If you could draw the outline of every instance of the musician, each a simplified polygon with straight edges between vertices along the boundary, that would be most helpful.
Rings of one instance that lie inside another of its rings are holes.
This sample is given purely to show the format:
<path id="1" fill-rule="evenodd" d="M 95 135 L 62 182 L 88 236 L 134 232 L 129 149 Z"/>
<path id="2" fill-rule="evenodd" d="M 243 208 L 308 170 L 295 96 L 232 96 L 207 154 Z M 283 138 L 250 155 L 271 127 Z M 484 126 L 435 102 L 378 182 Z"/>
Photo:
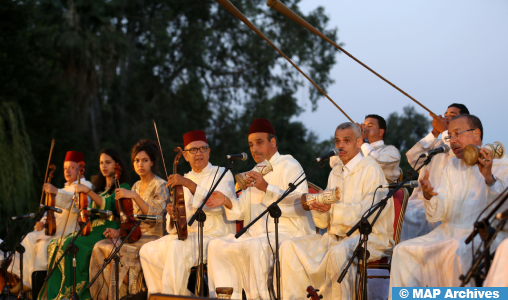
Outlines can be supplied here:
<path id="1" fill-rule="evenodd" d="M 450 146 L 456 157 L 451 159 L 443 171 L 439 182 L 435 188 L 429 178 L 429 172 L 425 170 L 425 174 L 420 181 L 424 198 L 424 206 L 428 221 L 433 222 L 442 221 L 442 224 L 428 234 L 402 243 L 395 247 L 391 268 L 390 287 L 406 286 L 411 287 L 424 286 L 447 287 L 460 286 L 459 276 L 467 271 L 472 262 L 471 247 L 464 242 L 473 229 L 473 224 L 482 211 L 508 186 L 508 159 L 504 157 L 500 159 L 493 160 L 491 151 L 482 147 L 478 164 L 471 167 L 463 162 L 463 150 L 465 146 L 470 144 L 482 146 L 483 128 L 480 119 L 472 115 L 460 115 L 453 118 L 448 125 Z M 506 233 L 500 233 L 496 239 L 501 240 L 506 237 Z M 494 251 L 498 243 L 497 241 L 490 249 Z M 478 236 L 475 245 L 481 244 Z M 490 208 L 485 211 L 485 215 L 489 213 Z"/>
<path id="2" fill-rule="evenodd" d="M 45 183 L 43 187 L 44 191 L 55 195 L 55 206 L 63 210 L 61 214 L 55 213 L 56 225 L 56 232 L 54 236 L 45 235 L 44 222 L 40 222 L 36 223 L 34 230 L 26 236 L 22 243 L 25 248 L 23 260 L 23 284 L 28 287 L 31 287 L 31 276 L 34 271 L 45 271 L 48 267 L 48 246 L 51 240 L 56 237 L 60 237 L 62 234 L 66 235 L 74 231 L 74 227 L 69 224 L 74 225 L 77 219 L 77 210 L 70 210 L 77 180 L 79 167 L 77 162 L 85 160 L 84 153 L 69 150 L 66 154 L 63 166 L 65 182 L 64 188 L 59 189 L 49 183 Z M 19 254 L 16 252 L 16 256 L 8 270 L 19 277 Z M 82 176 L 81 183 L 89 188 L 93 185 Z M 65 226 L 67 218 L 69 225 Z"/>
<path id="3" fill-rule="evenodd" d="M 169 234 L 157 240 L 146 244 L 140 249 L 140 258 L 149 294 L 160 293 L 182 295 L 192 295 L 187 288 L 187 284 L 191 267 L 196 266 L 199 258 L 198 229 L 197 220 L 192 226 L 188 226 L 188 237 L 184 240 L 179 240 L 176 229 L 170 217 L 175 208 L 172 203 L 168 203 L 167 208 L 168 213 L 166 227 Z M 167 187 L 172 188 L 179 185 L 183 186 L 187 223 L 201 204 L 210 189 L 217 181 L 225 168 L 214 166 L 209 162 L 210 151 L 205 132 L 200 130 L 187 132 L 183 137 L 184 147 L 183 156 L 193 170 L 182 176 L 178 174 L 169 175 Z M 209 200 L 203 208 L 206 218 L 203 230 L 203 242 L 205 261 L 208 243 L 211 239 L 232 233 L 235 225 L 227 221 L 222 207 L 218 205 L 216 201 Z M 222 195 L 232 198 L 235 196 L 233 175 L 228 171 L 215 190 Z"/>
<path id="4" fill-rule="evenodd" d="M 508 287 L 508 277 L 505 275 L 508 270 L 508 260 L 507 262 L 508 254 L 508 239 L 505 239 L 499 246 L 496 251 L 492 264 L 483 285 L 485 287 Z"/>
<path id="5" fill-rule="evenodd" d="M 80 250 L 76 255 L 76 278 L 77 294 L 80 299 L 91 299 L 90 291 L 86 287 L 89 281 L 89 266 L 91 253 L 95 243 L 105 238 L 103 234 L 106 228 L 119 228 L 119 224 L 115 221 L 119 216 L 115 206 L 114 197 L 114 192 L 113 177 L 115 173 L 114 167 L 117 162 L 124 168 L 124 164 L 120 154 L 113 149 L 104 149 L 100 152 L 99 161 L 101 173 L 95 177 L 94 183 L 95 189 L 84 184 L 76 184 L 76 193 L 86 193 L 89 199 L 88 204 L 88 208 L 99 208 L 113 212 L 113 216 L 109 218 L 106 215 L 89 213 L 89 217 L 91 225 L 91 231 L 89 235 L 77 237 L 74 243 Z M 70 299 L 72 295 L 73 285 L 73 254 L 68 252 L 40 292 L 38 299 Z M 68 226 L 76 230 L 70 234 L 65 235 L 61 238 L 56 236 L 50 243 L 48 250 L 50 261 L 48 270 L 50 270 L 61 256 L 79 230 L 78 219 L 73 220 L 69 219 Z M 125 176 L 120 179 L 121 187 L 128 188 L 128 184 L 124 182 L 128 179 Z"/>
<path id="6" fill-rule="evenodd" d="M 335 132 L 335 147 L 340 150 L 341 163 L 333 168 L 329 176 L 327 189 L 333 189 L 333 194 L 338 195 L 333 204 L 327 204 L 312 202 L 310 207 L 316 227 L 329 229 L 323 236 L 317 234 L 289 240 L 282 243 L 281 251 L 282 285 L 283 299 L 305 299 L 306 287 L 310 285 L 319 290 L 324 299 L 355 299 L 355 278 L 357 274 L 356 260 L 350 267 L 344 280 L 339 284 L 337 280 L 348 262 L 359 240 L 359 231 L 357 230 L 349 238 L 345 235 L 361 218 L 366 211 L 385 197 L 387 191 L 383 189 L 375 190 L 378 186 L 387 182 L 380 166 L 371 156 L 364 157 L 361 152 L 362 140 L 362 133 L 359 126 L 353 123 L 347 122 L 339 125 Z M 369 261 L 378 260 L 389 255 L 394 243 L 392 238 L 393 234 L 394 211 L 393 200 L 390 199 L 373 227 L 373 232 L 369 235 L 368 248 L 370 255 Z M 373 216 L 368 220 L 372 223 Z"/>
<path id="7" fill-rule="evenodd" d="M 134 209 L 133 214 L 158 216 L 162 219 L 165 205 L 169 195 L 165 180 L 155 174 L 157 161 L 159 156 L 157 144 L 150 140 L 140 140 L 131 150 L 131 167 L 140 178 L 131 189 L 123 187 L 115 190 L 114 197 L 117 200 L 124 198 L 132 199 Z M 139 258 L 139 249 L 147 243 L 163 236 L 162 223 L 145 221 L 140 224 L 142 235 L 137 242 L 124 244 L 119 253 L 122 259 L 119 271 L 120 285 L 120 298 L 128 294 L 135 294 L 144 289 Z M 104 261 L 114 250 L 115 244 L 119 245 L 120 230 L 109 228 L 104 231 L 105 239 L 95 244 L 92 255 L 89 275 L 91 280 L 101 268 Z M 115 299 L 116 287 L 112 284 L 110 276 L 115 273 L 112 262 L 89 289 L 93 299 Z M 123 169 L 122 175 L 128 171 Z M 112 175 L 114 176 L 114 169 Z"/>
<path id="8" fill-rule="evenodd" d="M 452 118 L 458 115 L 469 115 L 469 111 L 465 105 L 456 103 L 452 103 L 447 109 L 443 117 L 431 115 L 433 118 L 432 124 L 433 128 L 431 132 L 407 151 L 406 156 L 410 165 L 416 170 L 422 164 L 425 159 L 418 160 L 419 156 L 430 150 L 449 144 L 447 140 L 448 132 L 448 125 Z M 402 227 L 401 236 L 401 241 L 425 235 L 438 226 L 440 222 L 435 223 L 427 221 L 425 213 L 423 193 L 421 187 L 416 187 L 409 199 Z M 426 169 L 429 172 L 432 185 L 435 186 L 439 183 L 442 171 L 452 157 L 454 157 L 453 150 L 445 153 L 441 153 L 434 156 L 429 164 L 421 169 L 419 173 L 419 179 L 423 178 Z M 442 138 L 438 138 L 440 134 Z M 418 165 L 414 165 L 418 162 Z"/>
<path id="9" fill-rule="evenodd" d="M 233 299 L 241 299 L 243 288 L 248 299 L 270 299 L 267 284 L 267 279 L 273 267 L 273 258 L 267 236 L 273 248 L 275 244 L 275 229 L 273 219 L 267 214 L 257 221 L 244 235 L 237 239 L 232 234 L 224 237 L 212 240 L 209 245 L 208 258 L 209 291 L 212 297 L 215 292 L 215 287 L 233 287 Z M 267 159 L 273 167 L 273 171 L 263 176 L 259 173 L 251 171 L 247 173 L 247 181 L 248 188 L 240 194 L 239 202 L 235 202 L 233 196 L 216 194 L 212 199 L 226 207 L 225 212 L 229 220 L 243 220 L 246 225 L 261 214 L 264 210 L 281 196 L 291 183 L 303 174 L 303 170 L 300 164 L 290 155 L 281 155 L 277 148 L 278 144 L 274 128 L 268 120 L 261 118 L 253 121 L 249 131 L 248 142 L 253 159 L 257 164 Z M 301 195 L 309 190 L 305 180 L 299 187 L 278 204 L 282 212 L 279 222 L 279 240 L 283 241 L 295 237 L 305 236 L 312 232 L 313 224 L 310 214 L 301 207 L 300 200 Z"/>

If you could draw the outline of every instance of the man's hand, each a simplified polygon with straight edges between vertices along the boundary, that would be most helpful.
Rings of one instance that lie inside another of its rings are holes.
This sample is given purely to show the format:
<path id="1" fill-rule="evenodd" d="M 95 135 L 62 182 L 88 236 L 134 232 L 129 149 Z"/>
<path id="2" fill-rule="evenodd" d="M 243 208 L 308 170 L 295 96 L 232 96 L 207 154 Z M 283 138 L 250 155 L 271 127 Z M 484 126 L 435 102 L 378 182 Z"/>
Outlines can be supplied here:
<path id="1" fill-rule="evenodd" d="M 91 189 L 85 185 L 81 184 L 76 184 L 75 187 L 77 193 L 88 193 Z"/>
<path id="2" fill-rule="evenodd" d="M 491 150 L 485 148 L 481 148 L 480 152 L 480 156 L 478 159 L 478 166 L 481 173 L 484 177 L 486 181 L 489 185 L 493 183 L 494 182 L 494 178 L 492 172 L 493 159 Z"/>
<path id="3" fill-rule="evenodd" d="M 433 197 L 438 195 L 439 194 L 435 192 L 433 187 L 431 185 L 429 178 L 429 174 L 428 170 L 425 170 L 425 174 L 423 178 L 420 181 L 421 186 L 425 199 L 429 200 Z"/>
<path id="4" fill-rule="evenodd" d="M 49 183 L 45 183 L 43 186 L 43 190 L 47 193 L 48 193 L 56 195 L 58 193 L 58 189 L 51 184 Z"/>
<path id="5" fill-rule="evenodd" d="M 315 201 L 310 204 L 310 208 L 311 210 L 315 210 L 321 212 L 327 212 L 330 210 L 331 206 L 331 204 L 326 204 L 320 203 L 316 201 Z"/>
<path id="6" fill-rule="evenodd" d="M 433 129 L 432 134 L 437 138 L 438 135 L 443 132 L 447 130 L 448 130 L 448 124 L 445 118 L 440 115 L 438 116 L 431 114 L 430 115 L 433 119 L 432 123 Z"/>
<path id="7" fill-rule="evenodd" d="M 169 189 L 179 185 L 186 187 L 190 190 L 192 194 L 194 194 L 197 186 L 193 181 L 178 174 L 172 174 L 167 178 L 167 182 L 166 187 Z"/>
<path id="8" fill-rule="evenodd" d="M 103 234 L 106 238 L 110 239 L 114 239 L 118 237 L 120 234 L 120 230 L 116 230 L 111 228 L 107 228 L 104 232 Z"/>
<path id="9" fill-rule="evenodd" d="M 266 192 L 268 185 L 268 183 L 266 182 L 261 174 L 253 171 L 250 171 L 246 173 L 246 185 L 251 187 L 255 187 L 259 190 Z"/>
<path id="10" fill-rule="evenodd" d="M 136 198 L 137 193 L 133 191 L 122 188 L 117 188 L 119 189 L 115 189 L 115 199 L 118 200 L 124 198 L 133 199 L 135 196 Z"/>
<path id="11" fill-rule="evenodd" d="M 225 195 L 218 191 L 214 191 L 210 197 L 207 201 L 205 205 L 209 208 L 213 208 L 225 205 L 226 199 Z"/>
<path id="12" fill-rule="evenodd" d="M 368 139 L 369 135 L 369 131 L 365 126 L 365 125 L 361 123 L 357 123 L 358 126 L 360 127 L 362 135 L 362 139 Z"/>
<path id="13" fill-rule="evenodd" d="M 44 228 L 45 223 L 39 221 L 38 223 L 37 221 L 34 227 L 34 230 L 37 231 L 42 231 Z"/>
<path id="14" fill-rule="evenodd" d="M 166 208 L 167 212 L 169 215 L 170 216 L 174 215 L 173 214 L 173 205 L 171 202 L 167 204 Z"/>

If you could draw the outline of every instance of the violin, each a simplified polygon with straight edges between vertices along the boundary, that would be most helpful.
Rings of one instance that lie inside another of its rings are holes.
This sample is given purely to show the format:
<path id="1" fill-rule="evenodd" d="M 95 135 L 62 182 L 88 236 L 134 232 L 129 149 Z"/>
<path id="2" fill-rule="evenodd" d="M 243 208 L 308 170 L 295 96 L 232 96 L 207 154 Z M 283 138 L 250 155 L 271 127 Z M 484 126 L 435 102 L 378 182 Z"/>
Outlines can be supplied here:
<path id="1" fill-rule="evenodd" d="M 171 217 L 172 221 L 176 227 L 179 240 L 186 240 L 188 236 L 187 227 L 186 210 L 185 206 L 184 193 L 183 186 L 177 185 L 172 188 L 171 192 L 171 196 L 173 207 L 173 213 Z M 174 160 L 173 169 L 173 174 L 177 174 L 177 167 L 179 160 L 183 153 L 183 149 L 177 146 L 174 150 L 177 154 Z"/>
<path id="2" fill-rule="evenodd" d="M 45 230 L 45 234 L 49 236 L 53 236 L 56 232 L 56 221 L 55 214 L 52 210 L 48 210 L 47 213 L 46 217 Z M 48 206 L 55 207 L 55 195 L 50 193 L 46 193 L 45 198 L 45 205 Z M 46 183 L 50 183 L 56 169 L 56 166 L 53 164 L 49 166 L 51 170 L 48 176 Z"/>
<path id="3" fill-rule="evenodd" d="M 136 226 L 137 220 L 133 216 L 134 210 L 133 203 L 132 199 L 126 198 L 122 198 L 115 201 L 116 208 L 120 215 L 121 219 L 121 226 L 120 235 L 123 241 L 132 230 L 132 228 Z M 140 239 L 142 235 L 141 228 L 138 226 L 126 241 L 128 243 L 132 243 L 136 242 Z M 120 184 L 121 168 L 117 162 L 114 168 L 115 168 L 115 183 L 116 189 L 120 188 Z"/>
<path id="4" fill-rule="evenodd" d="M 88 206 L 88 197 L 87 193 L 82 192 L 78 194 L 79 204 L 79 211 L 78 222 L 83 223 L 87 223 L 82 231 L 82 236 L 88 236 L 91 232 L 91 225 L 89 217 Z M 82 160 L 78 163 L 79 167 L 78 184 L 80 184 L 80 180 L 82 175 L 84 174 L 84 170 L 85 164 Z"/>
<path id="5" fill-rule="evenodd" d="M 320 289 L 315 289 L 311 286 L 308 286 L 306 290 L 308 293 L 307 298 L 310 298 L 312 300 L 319 300 L 323 298 L 323 296 L 318 294 L 319 290 Z"/>

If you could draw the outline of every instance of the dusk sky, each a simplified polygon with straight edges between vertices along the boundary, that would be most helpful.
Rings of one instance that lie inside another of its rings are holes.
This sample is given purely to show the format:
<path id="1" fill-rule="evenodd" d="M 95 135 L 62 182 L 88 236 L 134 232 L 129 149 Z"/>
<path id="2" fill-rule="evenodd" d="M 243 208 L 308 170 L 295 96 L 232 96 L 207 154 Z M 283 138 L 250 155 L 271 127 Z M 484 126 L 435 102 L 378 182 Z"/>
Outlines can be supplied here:
<path id="1" fill-rule="evenodd" d="M 346 50 L 436 113 L 443 114 L 449 104 L 456 102 L 465 104 L 471 112 L 482 120 L 484 128 L 484 143 L 499 141 L 508 146 L 507 126 L 504 120 L 508 118 L 508 0 L 475 1 L 469 0 L 397 0 L 366 1 L 340 0 L 302 0 L 299 7 L 306 13 L 322 5 L 330 19 L 329 26 L 338 28 L 338 42 L 343 42 Z M 335 83 L 327 89 L 329 95 L 354 121 L 363 122 L 365 114 L 376 113 L 386 118 L 392 112 L 402 112 L 403 106 L 412 105 L 421 113 L 429 114 L 411 100 L 342 53 L 337 53 L 337 63 L 330 73 Z M 336 126 L 348 120 L 323 96 L 319 101 L 318 110 L 312 113 L 307 88 L 299 91 L 297 97 L 306 111 L 297 118 L 323 139 L 332 137 Z"/>

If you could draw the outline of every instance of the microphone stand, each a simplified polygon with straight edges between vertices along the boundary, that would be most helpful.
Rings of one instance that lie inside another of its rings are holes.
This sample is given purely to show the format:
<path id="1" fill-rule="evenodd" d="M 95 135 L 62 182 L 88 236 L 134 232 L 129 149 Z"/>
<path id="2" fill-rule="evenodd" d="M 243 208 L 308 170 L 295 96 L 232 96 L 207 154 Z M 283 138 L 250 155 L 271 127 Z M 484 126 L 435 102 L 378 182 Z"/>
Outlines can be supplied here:
<path id="1" fill-rule="evenodd" d="M 18 241 L 7 259 L 5 259 L 5 252 L 4 255 L 4 260 L 2 264 L 2 268 L 4 268 L 5 280 L 4 288 L 2 292 L 4 298 L 9 296 L 10 292 L 9 288 L 7 286 L 8 282 L 7 277 L 7 273 L 8 263 L 17 251 L 20 257 L 19 262 L 21 289 L 18 296 L 18 299 L 26 300 L 27 296 L 24 290 L 23 279 L 23 255 L 25 251 L 24 247 L 21 243 L 25 238 L 28 233 L 27 231 Z M 38 222 L 43 217 L 44 213 L 43 211 L 37 211 L 35 218 L 35 222 Z"/>
<path id="2" fill-rule="evenodd" d="M 206 215 L 203 210 L 204 206 L 227 172 L 232 169 L 233 163 L 235 161 L 230 159 L 228 164 L 222 173 L 215 185 L 211 188 L 199 207 L 189 221 L 187 226 L 192 226 L 192 225 L 196 219 L 198 222 L 198 245 L 199 253 L 197 278 L 196 282 L 197 288 L 197 295 L 204 298 L 204 289 L 205 285 L 204 278 L 204 256 L 203 254 L 204 250 L 203 235 L 204 223 L 206 220 Z"/>
<path id="3" fill-rule="evenodd" d="M 276 277 L 277 295 L 276 299 L 281 300 L 281 289 L 280 291 L 281 281 L 280 265 L 279 254 L 279 237 L 278 228 L 279 218 L 282 214 L 278 204 L 290 194 L 302 183 L 307 180 L 307 178 L 314 174 L 315 172 L 323 167 L 326 160 L 321 160 L 318 165 L 309 175 L 305 177 L 297 183 L 290 183 L 288 189 L 282 194 L 278 200 L 274 202 L 264 211 L 247 225 L 239 232 L 235 236 L 236 239 L 243 235 L 249 228 L 266 214 L 269 213 L 274 220 L 275 228 L 275 263 Z M 299 177 L 294 181 L 298 181 Z"/>
<path id="4" fill-rule="evenodd" d="M 367 259 L 369 258 L 370 254 L 367 247 L 368 239 L 368 235 L 372 232 L 372 228 L 391 197 L 399 190 L 401 189 L 403 185 L 415 176 L 424 166 L 429 164 L 435 154 L 428 155 L 426 160 L 415 170 L 410 172 L 406 179 L 399 183 L 398 186 L 390 190 L 386 196 L 375 205 L 368 210 L 346 235 L 350 237 L 358 228 L 360 232 L 360 238 L 357 246 L 353 254 L 349 260 L 346 266 L 343 270 L 337 282 L 341 283 L 347 273 L 349 268 L 356 257 L 362 260 L 362 266 L 363 268 L 360 274 L 360 279 L 362 286 L 361 296 L 357 295 L 357 299 L 367 299 L 367 286 L 366 288 L 367 280 L 366 275 Z M 368 218 L 373 215 L 377 210 L 377 213 L 372 222 L 373 223 L 369 223 Z"/>
<path id="5" fill-rule="evenodd" d="M 485 275 L 487 274 L 490 268 L 491 255 L 490 252 L 490 246 L 500 230 L 504 227 L 506 220 L 504 219 L 499 223 L 496 229 L 492 228 L 490 220 L 501 207 L 505 203 L 508 198 L 508 187 L 496 200 L 504 197 L 491 211 L 483 220 L 474 224 L 474 229 L 465 241 L 466 245 L 470 243 L 479 232 L 483 242 L 484 247 L 483 256 L 476 257 L 472 266 L 465 276 L 461 274 L 460 278 L 462 281 L 461 287 L 465 286 L 473 275 L 475 278 L 476 286 L 482 286 L 485 277 L 480 273 L 480 263 L 483 259 L 484 263 Z M 479 255 L 479 248 L 474 256 Z"/>
<path id="6" fill-rule="evenodd" d="M 101 268 L 87 286 L 86 288 L 89 289 L 95 282 L 99 276 L 99 275 L 103 273 L 104 269 L 110 264 L 112 260 L 114 261 L 115 273 L 115 281 L 112 282 L 115 284 L 115 299 L 118 300 L 119 298 L 119 289 L 121 281 L 119 279 L 119 271 L 120 257 L 118 254 L 121 248 L 140 224 L 141 224 L 142 220 L 138 220 L 135 225 L 128 234 L 122 241 L 115 249 L 113 253 L 111 253 L 109 257 L 105 259 L 103 264 Z"/>
<path id="7" fill-rule="evenodd" d="M 86 226 L 86 222 L 78 222 L 80 227 L 79 231 L 77 233 L 72 239 L 68 246 L 67 246 L 65 250 L 54 266 L 53 268 L 47 275 L 44 279 L 44 283 L 48 283 L 47 282 L 52 275 L 53 273 L 58 267 L 63 258 L 64 258 L 69 251 L 73 254 L 73 260 L 72 264 L 73 268 L 73 288 L 71 300 L 79 300 L 79 298 L 76 292 L 76 255 L 79 251 L 79 247 L 74 244 L 75 240 L 80 236 L 83 230 Z"/>

